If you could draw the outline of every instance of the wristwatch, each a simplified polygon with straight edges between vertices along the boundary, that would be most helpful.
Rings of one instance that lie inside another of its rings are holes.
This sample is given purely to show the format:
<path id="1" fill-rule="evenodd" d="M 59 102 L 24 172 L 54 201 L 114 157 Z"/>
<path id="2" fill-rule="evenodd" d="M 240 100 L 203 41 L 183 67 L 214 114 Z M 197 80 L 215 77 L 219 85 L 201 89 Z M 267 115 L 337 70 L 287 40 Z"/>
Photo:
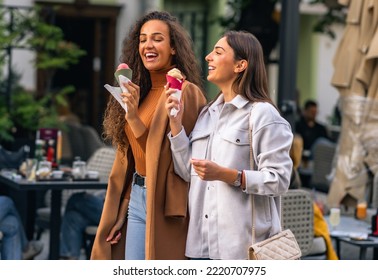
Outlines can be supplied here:
<path id="1" fill-rule="evenodd" d="M 239 170 L 237 174 L 237 177 L 236 180 L 231 184 L 236 187 L 240 187 L 241 185 L 242 173 L 243 172 Z"/>

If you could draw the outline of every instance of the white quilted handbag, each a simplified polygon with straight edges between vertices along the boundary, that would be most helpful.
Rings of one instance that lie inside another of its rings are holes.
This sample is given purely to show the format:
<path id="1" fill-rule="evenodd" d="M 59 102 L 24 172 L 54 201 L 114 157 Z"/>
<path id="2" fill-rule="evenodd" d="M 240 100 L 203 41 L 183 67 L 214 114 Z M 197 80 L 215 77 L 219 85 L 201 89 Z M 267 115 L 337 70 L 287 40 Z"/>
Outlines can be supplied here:
<path id="1" fill-rule="evenodd" d="M 300 259 L 301 255 L 301 251 L 294 235 L 289 228 L 267 239 L 257 243 L 252 244 L 249 248 L 248 255 L 250 260 L 296 260 Z"/>

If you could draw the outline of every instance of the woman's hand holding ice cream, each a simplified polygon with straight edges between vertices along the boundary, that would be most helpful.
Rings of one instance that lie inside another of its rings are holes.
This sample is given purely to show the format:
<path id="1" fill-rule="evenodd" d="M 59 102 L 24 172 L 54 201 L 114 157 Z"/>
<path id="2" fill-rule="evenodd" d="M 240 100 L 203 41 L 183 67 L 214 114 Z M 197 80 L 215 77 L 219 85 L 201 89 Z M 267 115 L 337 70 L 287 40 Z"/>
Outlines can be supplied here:
<path id="1" fill-rule="evenodd" d="M 182 100 L 178 100 L 176 96 L 177 90 L 169 87 L 169 83 L 165 86 L 166 92 L 165 90 L 166 98 L 166 103 L 165 105 L 170 122 L 171 132 L 172 136 L 176 135 L 181 131 L 182 127 L 183 105 L 184 107 L 183 102 Z M 176 110 L 176 115 L 171 114 L 172 110 Z"/>
<path id="2" fill-rule="evenodd" d="M 126 106 L 127 107 L 126 118 L 129 123 L 133 118 L 137 116 L 139 100 L 140 98 L 140 90 L 139 86 L 130 81 L 127 83 L 123 83 L 122 86 L 127 90 L 121 93 L 122 100 Z"/>
<path id="3" fill-rule="evenodd" d="M 132 76 L 132 71 L 126 63 L 122 63 L 118 65 L 114 75 L 119 84 L 122 91 L 121 95 L 122 101 L 125 105 L 126 115 L 127 120 L 133 119 L 136 115 L 138 107 L 140 95 L 140 91 L 139 86 L 131 82 Z"/>
<path id="4" fill-rule="evenodd" d="M 130 81 L 121 85 L 127 90 L 121 93 L 122 102 L 124 103 L 127 108 L 126 115 L 125 113 L 125 118 L 127 122 L 130 126 L 134 134 L 137 138 L 145 132 L 146 128 L 141 119 L 138 112 L 138 108 L 140 97 L 140 87 Z"/>
<path id="5" fill-rule="evenodd" d="M 168 72 L 166 76 L 167 81 L 170 88 L 176 89 L 177 90 L 173 93 L 172 93 L 174 97 L 178 99 L 179 102 L 181 99 L 181 91 L 182 85 L 184 81 L 184 77 L 179 69 L 175 68 L 174 68 L 169 71 Z M 172 111 L 171 109 L 170 113 L 172 116 L 176 116 L 178 112 L 179 108 L 172 108 Z"/>
<path id="6" fill-rule="evenodd" d="M 127 88 L 123 85 L 129 83 L 132 79 L 132 71 L 126 63 L 121 63 L 117 68 L 114 74 L 115 77 L 120 87 L 114 87 L 108 84 L 103 85 L 113 96 L 120 104 L 125 110 L 127 113 L 127 108 L 126 104 L 122 101 L 122 95 L 121 97 L 122 92 L 127 92 Z"/>
<path id="7" fill-rule="evenodd" d="M 121 63 L 117 68 L 114 75 L 120 87 L 114 87 L 107 84 L 104 86 L 120 104 L 124 108 L 126 113 L 125 118 L 132 130 L 135 136 L 138 137 L 144 133 L 146 129 L 138 114 L 138 108 L 140 97 L 140 87 L 131 81 L 132 79 L 132 71 L 126 63 Z"/>

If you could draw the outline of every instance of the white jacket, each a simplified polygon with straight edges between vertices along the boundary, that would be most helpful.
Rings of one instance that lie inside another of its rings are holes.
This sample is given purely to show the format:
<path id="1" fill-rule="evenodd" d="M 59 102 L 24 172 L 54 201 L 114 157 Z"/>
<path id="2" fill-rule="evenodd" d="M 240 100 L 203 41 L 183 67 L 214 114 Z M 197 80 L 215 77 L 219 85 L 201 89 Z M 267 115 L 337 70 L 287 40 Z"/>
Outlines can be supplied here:
<path id="1" fill-rule="evenodd" d="M 189 212 L 190 218 L 186 249 L 186 256 L 192 258 L 231 259 L 246 259 L 248 249 L 252 241 L 251 235 L 252 219 L 251 194 L 255 194 L 256 241 L 260 241 L 280 231 L 279 211 L 280 207 L 278 196 L 286 192 L 289 186 L 292 164 L 289 153 L 293 139 L 293 135 L 289 123 L 279 115 L 278 111 L 269 103 L 251 103 L 238 94 L 230 103 L 224 104 L 223 94 L 217 99 L 210 107 L 206 106 L 199 116 L 196 125 L 189 138 L 184 131 L 174 137 L 169 135 L 174 162 L 175 172 L 185 180 L 190 181 L 189 200 Z M 222 181 L 204 181 L 199 178 L 190 164 L 190 158 L 211 160 L 222 166 L 243 170 L 246 178 L 246 192 Z M 253 154 L 255 163 L 253 171 L 250 166 L 250 155 L 249 124 L 250 120 L 252 127 Z"/>

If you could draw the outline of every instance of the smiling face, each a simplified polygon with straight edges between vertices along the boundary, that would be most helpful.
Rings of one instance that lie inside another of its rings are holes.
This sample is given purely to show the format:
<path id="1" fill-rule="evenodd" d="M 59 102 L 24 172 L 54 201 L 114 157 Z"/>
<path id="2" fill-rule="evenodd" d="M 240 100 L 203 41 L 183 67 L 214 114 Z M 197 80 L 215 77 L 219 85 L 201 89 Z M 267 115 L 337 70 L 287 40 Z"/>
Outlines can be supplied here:
<path id="1" fill-rule="evenodd" d="M 144 65 L 149 71 L 154 70 L 159 70 L 167 68 L 172 65 L 172 57 L 175 53 L 175 50 L 171 47 L 170 40 L 170 36 L 169 29 L 168 25 L 164 22 L 159 20 L 150 20 L 143 25 L 140 32 L 139 41 L 139 53 L 142 59 Z"/>
<path id="2" fill-rule="evenodd" d="M 233 49 L 229 45 L 225 37 L 223 37 L 216 43 L 212 52 L 207 55 L 205 59 L 208 63 L 208 73 L 207 80 L 215 84 L 221 88 L 225 86 L 230 86 L 235 79 L 238 73 L 235 71 L 235 67 L 237 67 L 237 62 L 234 58 L 234 53 Z"/>

